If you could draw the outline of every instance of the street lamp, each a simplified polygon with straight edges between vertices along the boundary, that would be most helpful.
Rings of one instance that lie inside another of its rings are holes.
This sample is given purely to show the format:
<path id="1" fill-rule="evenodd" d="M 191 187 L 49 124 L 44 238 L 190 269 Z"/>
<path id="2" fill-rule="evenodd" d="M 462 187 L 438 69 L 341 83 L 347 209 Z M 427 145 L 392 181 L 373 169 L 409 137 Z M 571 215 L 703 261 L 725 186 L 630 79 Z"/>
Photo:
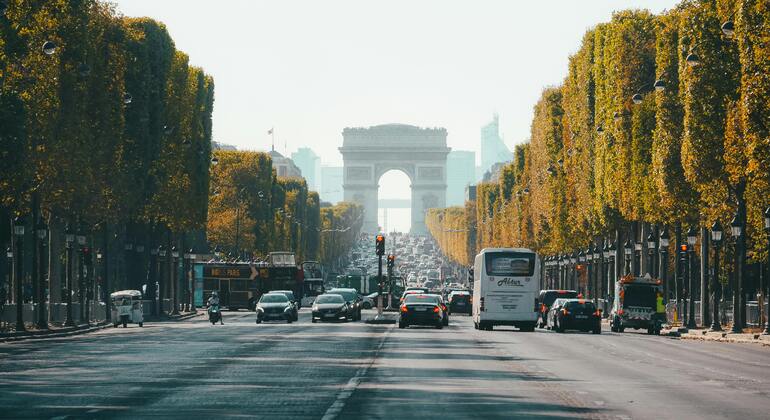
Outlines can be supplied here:
<path id="1" fill-rule="evenodd" d="M 654 83 L 653 86 L 656 91 L 657 92 L 661 92 L 665 91 L 666 87 L 666 85 L 665 81 L 661 79 L 657 79 Z"/>
<path id="2" fill-rule="evenodd" d="M 20 217 L 17 216 L 13 222 L 13 232 L 16 239 L 16 256 L 15 260 L 16 276 L 15 282 L 16 290 L 16 332 L 25 331 L 25 327 L 23 319 L 23 289 L 22 285 L 23 273 L 23 239 L 25 232 L 24 220 Z"/>
<path id="3" fill-rule="evenodd" d="M 624 244 L 625 264 L 625 274 L 628 275 L 630 274 L 630 267 L 631 257 L 634 250 L 634 247 L 630 240 L 628 238 Z"/>
<path id="4" fill-rule="evenodd" d="M 45 41 L 42 46 L 42 50 L 44 54 L 49 56 L 53 55 L 56 52 L 57 46 L 53 41 Z"/>
<path id="5" fill-rule="evenodd" d="M 765 286 L 766 288 L 770 279 L 770 206 L 764 211 L 764 229 L 767 235 L 768 243 L 768 258 L 766 263 L 766 267 L 768 271 L 766 278 Z M 764 333 L 766 335 L 770 335 L 770 312 L 765 320 L 766 327 Z M 763 301 L 760 305 L 764 305 Z"/>
<path id="6" fill-rule="evenodd" d="M 37 316 L 36 323 L 37 328 L 42 330 L 48 328 L 48 324 L 46 315 L 44 301 L 45 303 L 45 292 L 42 273 L 44 249 L 44 241 L 47 235 L 47 226 L 40 220 L 35 227 L 36 236 L 40 240 L 35 243 L 37 243 L 38 249 L 32 252 L 37 252 L 39 256 L 37 259 L 37 274 L 33 280 L 36 285 L 35 293 L 38 306 L 36 312 Z"/>
<path id="7" fill-rule="evenodd" d="M 64 325 L 67 326 L 75 326 L 72 311 L 72 285 L 73 281 L 72 276 L 72 267 L 73 259 L 72 254 L 73 248 L 73 244 L 75 240 L 75 236 L 69 225 L 68 225 L 65 230 L 66 261 L 65 265 L 66 301 L 66 317 Z"/>
<path id="8" fill-rule="evenodd" d="M 688 245 L 687 254 L 688 280 L 688 291 L 687 295 L 688 299 L 688 315 L 687 328 L 689 329 L 697 327 L 695 320 L 695 311 L 694 288 L 693 261 L 694 247 L 697 241 L 697 231 L 694 226 L 690 226 L 687 232 L 687 241 Z"/>
<path id="9" fill-rule="evenodd" d="M 196 312 L 195 299 L 195 286 L 194 267 L 194 263 L 197 258 L 197 255 L 194 248 L 190 248 L 188 251 L 189 269 L 189 280 L 190 284 L 189 288 L 190 292 L 189 303 L 189 311 Z"/>
<path id="10" fill-rule="evenodd" d="M 719 306 L 722 298 L 721 287 L 719 280 L 719 252 L 723 234 L 723 228 L 718 220 L 711 226 L 711 237 L 714 248 L 714 272 L 711 278 L 712 299 L 712 320 L 711 331 L 721 331 L 721 323 L 719 317 Z"/>
<path id="11" fill-rule="evenodd" d="M 721 30 L 727 39 L 731 40 L 734 38 L 735 28 L 734 23 L 732 20 L 728 20 L 721 25 Z"/>
<path id="12" fill-rule="evenodd" d="M 171 281 L 172 303 L 173 304 L 172 315 L 179 315 L 178 292 L 179 285 L 178 278 L 178 265 L 179 253 L 176 247 L 172 246 L 171 250 L 172 264 L 172 270 L 170 278 Z"/>
<path id="13" fill-rule="evenodd" d="M 212 166 L 216 166 L 219 162 L 219 159 L 215 156 L 211 158 L 211 162 L 210 160 Z"/>
<path id="14" fill-rule="evenodd" d="M 694 67 L 699 65 L 700 63 L 700 57 L 694 52 L 690 52 L 686 57 L 685 59 L 686 63 L 689 67 Z"/>
<path id="15" fill-rule="evenodd" d="M 655 235 L 653 233 L 651 229 L 649 234 L 647 238 L 648 262 L 647 269 L 648 274 L 652 277 L 653 271 L 655 247 L 656 247 L 655 239 Z"/>
<path id="16" fill-rule="evenodd" d="M 740 319 L 740 301 L 742 276 L 741 245 L 742 223 L 741 225 L 739 210 L 737 211 L 731 222 L 731 233 L 735 240 L 736 247 L 735 252 L 735 257 L 736 273 L 733 294 L 733 320 L 732 333 L 741 333 L 742 331 Z"/>
<path id="17" fill-rule="evenodd" d="M 632 96 L 632 100 L 635 105 L 638 105 L 642 103 L 643 101 L 643 96 L 639 93 L 637 93 Z"/>
<path id="18" fill-rule="evenodd" d="M 660 259 L 659 274 L 664 283 L 665 293 L 665 301 L 668 302 L 669 298 L 669 284 L 667 276 L 668 262 L 668 257 L 667 257 L 669 245 L 670 237 L 668 232 L 668 228 L 664 226 L 659 238 L 659 251 L 661 256 Z"/>

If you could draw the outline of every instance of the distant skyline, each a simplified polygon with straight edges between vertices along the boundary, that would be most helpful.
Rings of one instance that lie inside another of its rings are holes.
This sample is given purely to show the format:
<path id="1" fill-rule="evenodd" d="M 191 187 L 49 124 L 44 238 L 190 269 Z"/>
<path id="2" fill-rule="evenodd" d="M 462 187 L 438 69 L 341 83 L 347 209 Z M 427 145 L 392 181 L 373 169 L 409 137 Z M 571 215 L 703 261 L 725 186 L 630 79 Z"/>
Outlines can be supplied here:
<path id="1" fill-rule="evenodd" d="M 509 149 L 528 139 L 533 107 L 544 87 L 560 84 L 567 73 L 568 56 L 576 51 L 586 30 L 611 18 L 612 11 L 633 8 L 647 8 L 656 14 L 679 3 L 673 0 L 608 0 L 520 2 L 506 1 L 451 1 L 439 0 L 374 2 L 354 0 L 339 1 L 165 0 L 117 0 L 117 10 L 128 16 L 147 16 L 165 23 L 178 48 L 190 55 L 190 62 L 205 69 L 215 80 L 214 140 L 248 150 L 270 150 L 269 128 L 275 127 L 276 150 L 288 156 L 302 146 L 312 148 L 325 164 L 342 164 L 337 148 L 342 142 L 341 130 L 346 127 L 396 123 L 448 128 L 448 145 L 456 150 L 473 150 L 479 157 L 479 129 L 497 112 L 500 116 L 500 131 Z"/>

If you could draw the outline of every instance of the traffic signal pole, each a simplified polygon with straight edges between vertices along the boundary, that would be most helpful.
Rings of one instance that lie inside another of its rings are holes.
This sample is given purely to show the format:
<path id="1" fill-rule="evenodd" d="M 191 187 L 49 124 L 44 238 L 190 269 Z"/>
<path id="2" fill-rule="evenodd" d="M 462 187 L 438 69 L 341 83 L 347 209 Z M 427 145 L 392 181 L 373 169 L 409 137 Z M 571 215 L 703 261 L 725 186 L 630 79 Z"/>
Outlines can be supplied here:
<path id="1" fill-rule="evenodd" d="M 378 296 L 377 298 L 378 316 L 383 314 L 383 306 L 382 295 L 383 291 L 382 276 L 382 255 L 378 255 Z"/>

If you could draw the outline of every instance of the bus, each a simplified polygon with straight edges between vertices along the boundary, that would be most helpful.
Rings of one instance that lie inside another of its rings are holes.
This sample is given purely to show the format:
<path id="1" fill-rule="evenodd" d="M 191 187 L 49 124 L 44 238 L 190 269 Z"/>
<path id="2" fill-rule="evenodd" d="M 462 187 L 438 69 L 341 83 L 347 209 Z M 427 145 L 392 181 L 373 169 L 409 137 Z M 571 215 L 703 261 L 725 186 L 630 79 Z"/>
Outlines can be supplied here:
<path id="1" fill-rule="evenodd" d="M 540 263 L 538 256 L 534 251 L 523 248 L 485 248 L 475 257 L 473 273 L 474 273 L 472 311 L 474 328 L 491 331 L 495 325 L 515 326 L 523 331 L 534 331 L 538 315 L 538 303 Z"/>
<path id="2" fill-rule="evenodd" d="M 304 287 L 304 296 L 302 302 L 302 306 L 312 306 L 316 296 L 324 293 L 325 291 L 324 281 L 325 277 L 324 268 L 321 263 L 314 261 L 306 261 L 302 263 L 302 267 Z"/>

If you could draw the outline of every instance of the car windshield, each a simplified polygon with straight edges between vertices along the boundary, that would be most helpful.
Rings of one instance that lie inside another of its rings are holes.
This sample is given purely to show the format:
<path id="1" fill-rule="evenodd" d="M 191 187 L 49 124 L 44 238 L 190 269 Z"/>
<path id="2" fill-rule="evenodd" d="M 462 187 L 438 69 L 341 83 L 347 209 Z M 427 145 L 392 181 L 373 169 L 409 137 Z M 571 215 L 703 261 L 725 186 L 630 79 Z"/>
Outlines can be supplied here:
<path id="1" fill-rule="evenodd" d="M 342 296 L 335 294 L 333 295 L 323 295 L 316 298 L 316 303 L 319 304 L 341 304 L 345 302 L 345 301 Z"/>
<path id="2" fill-rule="evenodd" d="M 408 304 L 411 303 L 437 304 L 439 301 L 437 296 L 426 295 L 416 294 L 411 294 L 406 297 L 404 302 Z"/>
<path id="3" fill-rule="evenodd" d="M 272 294 L 264 294 L 260 300 L 260 303 L 275 303 L 288 302 L 289 299 L 283 294 L 276 293 Z"/>
<path id="4" fill-rule="evenodd" d="M 330 293 L 341 295 L 347 302 L 353 301 L 357 299 L 357 293 L 352 291 L 332 290 L 331 289 Z"/>

